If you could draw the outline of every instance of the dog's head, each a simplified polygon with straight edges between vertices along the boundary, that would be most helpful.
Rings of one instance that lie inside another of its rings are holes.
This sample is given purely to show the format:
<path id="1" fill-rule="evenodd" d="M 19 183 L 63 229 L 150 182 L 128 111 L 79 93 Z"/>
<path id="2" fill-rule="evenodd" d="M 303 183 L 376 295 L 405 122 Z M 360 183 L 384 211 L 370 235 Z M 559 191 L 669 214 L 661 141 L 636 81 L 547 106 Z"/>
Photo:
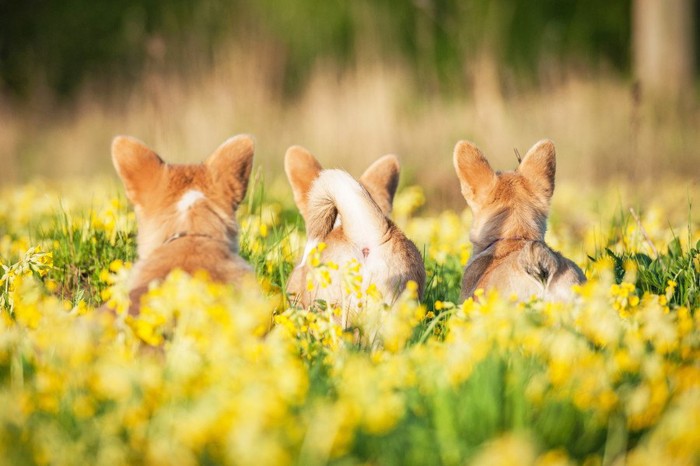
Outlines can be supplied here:
<path id="1" fill-rule="evenodd" d="M 245 195 L 251 171 L 254 152 L 254 142 L 251 136 L 239 135 L 224 142 L 204 163 L 192 165 L 181 165 L 167 164 L 152 150 L 136 139 L 124 136 L 117 136 L 112 143 L 112 161 L 125 187 L 127 198 L 133 203 L 137 217 L 139 233 L 139 254 L 142 258 L 174 234 L 182 232 L 193 232 L 223 239 L 234 240 L 236 234 L 235 211 Z"/>
<path id="2" fill-rule="evenodd" d="M 472 143 L 463 140 L 456 144 L 453 157 L 454 165 L 461 187 L 461 191 L 473 213 L 471 240 L 477 247 L 483 248 L 495 240 L 519 238 L 526 239 L 543 239 L 546 228 L 546 220 L 554 187 L 556 160 L 554 144 L 548 140 L 542 140 L 535 144 L 527 153 L 516 170 L 505 172 L 494 172 L 481 151 Z"/>
<path id="3" fill-rule="evenodd" d="M 292 146 L 286 151 L 284 164 L 286 173 L 292 189 L 296 205 L 305 221 L 309 218 L 308 205 L 308 195 L 313 183 L 323 169 L 317 159 L 305 148 L 298 146 Z M 393 155 L 385 155 L 369 166 L 358 180 L 386 216 L 390 216 L 394 196 L 398 185 L 400 167 L 397 157 Z"/>

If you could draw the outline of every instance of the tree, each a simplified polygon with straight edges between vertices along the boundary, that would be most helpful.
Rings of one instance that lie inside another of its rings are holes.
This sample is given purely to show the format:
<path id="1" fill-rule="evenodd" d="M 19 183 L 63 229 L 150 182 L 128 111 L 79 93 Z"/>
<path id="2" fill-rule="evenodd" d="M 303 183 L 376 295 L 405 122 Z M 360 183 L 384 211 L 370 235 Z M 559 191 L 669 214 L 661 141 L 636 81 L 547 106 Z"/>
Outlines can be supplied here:
<path id="1" fill-rule="evenodd" d="M 655 100 L 667 100 L 670 104 L 687 101 L 692 93 L 692 87 L 695 63 L 694 42 L 694 0 L 634 0 L 633 9 L 633 66 L 643 94 Z"/>

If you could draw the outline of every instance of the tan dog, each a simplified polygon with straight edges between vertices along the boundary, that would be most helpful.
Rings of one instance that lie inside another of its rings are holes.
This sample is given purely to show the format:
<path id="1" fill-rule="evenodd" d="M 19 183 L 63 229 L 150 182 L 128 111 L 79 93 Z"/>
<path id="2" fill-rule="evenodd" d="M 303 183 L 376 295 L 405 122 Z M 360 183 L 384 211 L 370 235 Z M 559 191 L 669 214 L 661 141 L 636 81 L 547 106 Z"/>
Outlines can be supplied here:
<path id="1" fill-rule="evenodd" d="M 239 283 L 244 277 L 253 275 L 251 267 L 238 255 L 237 225 L 235 221 L 236 208 L 245 196 L 252 165 L 255 144 L 250 136 L 240 135 L 227 140 L 204 163 L 195 165 L 168 165 L 155 153 L 138 140 L 123 136 L 115 137 L 112 146 L 112 157 L 114 165 L 125 187 L 127 197 L 134 205 L 138 226 L 138 260 L 132 273 L 130 288 L 130 314 L 138 314 L 141 297 L 153 280 L 163 279 L 173 269 L 179 268 L 190 274 L 198 270 L 205 270 L 214 281 L 225 283 Z"/>
<path id="2" fill-rule="evenodd" d="M 554 144 L 550 141 L 544 140 L 534 145 L 525 156 L 516 170 L 511 172 L 494 172 L 480 150 L 471 143 L 462 140 L 456 144 L 454 151 L 454 166 L 461 185 L 461 191 L 473 213 L 473 221 L 470 233 L 470 239 L 473 245 L 472 255 L 466 267 L 462 283 L 461 300 L 470 297 L 478 289 L 488 290 L 494 288 L 506 296 L 515 295 L 521 300 L 527 300 L 533 295 L 550 300 L 566 300 L 572 297 L 571 285 L 585 282 L 585 276 L 579 267 L 570 260 L 548 247 L 544 242 L 548 212 L 553 191 L 556 165 Z"/>
<path id="3" fill-rule="evenodd" d="M 389 155 L 382 157 L 369 167 L 358 181 L 343 170 L 323 170 L 318 161 L 304 148 L 295 146 L 288 149 L 285 158 L 285 169 L 293 191 L 295 201 L 305 221 L 308 241 L 301 263 L 295 269 L 288 280 L 287 290 L 301 304 L 306 307 L 318 298 L 347 308 L 348 298 L 343 290 L 340 277 L 335 273 L 331 286 L 324 288 L 316 284 L 311 291 L 307 289 L 307 276 L 312 269 L 307 261 L 310 251 L 322 241 L 327 246 L 321 253 L 323 262 L 331 261 L 341 267 L 355 258 L 361 265 L 365 289 L 372 282 L 381 293 L 385 302 L 390 303 L 403 291 L 409 279 L 415 281 L 421 297 L 425 283 L 425 269 L 421 255 L 416 247 L 387 216 L 391 213 L 393 197 L 398 184 L 399 164 L 395 156 Z M 347 326 L 347 315 L 344 315 L 342 325 Z"/>

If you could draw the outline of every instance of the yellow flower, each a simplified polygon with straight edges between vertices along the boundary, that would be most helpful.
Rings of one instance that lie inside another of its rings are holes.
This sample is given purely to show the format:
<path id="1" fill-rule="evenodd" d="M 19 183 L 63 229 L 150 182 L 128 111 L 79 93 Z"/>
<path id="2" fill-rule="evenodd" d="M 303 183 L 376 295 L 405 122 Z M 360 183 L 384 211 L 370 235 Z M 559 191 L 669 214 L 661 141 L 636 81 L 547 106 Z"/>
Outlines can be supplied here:
<path id="1" fill-rule="evenodd" d="M 393 203 L 393 209 L 394 215 L 398 218 L 406 218 L 410 216 L 425 203 L 425 198 L 423 190 L 420 186 L 415 185 L 402 189 L 395 197 Z"/>

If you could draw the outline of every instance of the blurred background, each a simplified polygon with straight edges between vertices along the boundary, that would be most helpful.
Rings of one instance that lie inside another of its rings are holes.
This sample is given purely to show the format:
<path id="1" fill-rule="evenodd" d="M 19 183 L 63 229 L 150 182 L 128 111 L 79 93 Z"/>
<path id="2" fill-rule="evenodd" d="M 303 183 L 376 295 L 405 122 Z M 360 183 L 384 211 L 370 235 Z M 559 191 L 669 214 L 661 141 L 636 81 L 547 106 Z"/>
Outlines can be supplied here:
<path id="1" fill-rule="evenodd" d="M 458 139 L 470 139 L 480 146 L 496 169 L 512 169 L 517 165 L 514 147 L 522 154 L 540 138 L 554 139 L 558 153 L 558 181 L 590 185 L 621 180 L 654 190 L 660 179 L 682 180 L 696 186 L 700 176 L 700 113 L 696 75 L 700 45 L 697 0 L 502 0 L 490 2 L 481 0 L 161 0 L 105 2 L 82 0 L 0 0 L 0 185 L 22 183 L 37 177 L 72 179 L 112 173 L 109 148 L 115 134 L 128 134 L 139 138 L 172 162 L 200 162 L 230 135 L 246 132 L 257 138 L 256 163 L 267 180 L 280 177 L 285 149 L 294 143 L 306 146 L 327 166 L 343 167 L 357 175 L 378 156 L 395 152 L 403 162 L 402 182 L 423 184 L 432 206 L 463 205 L 452 166 L 451 152 Z"/>

